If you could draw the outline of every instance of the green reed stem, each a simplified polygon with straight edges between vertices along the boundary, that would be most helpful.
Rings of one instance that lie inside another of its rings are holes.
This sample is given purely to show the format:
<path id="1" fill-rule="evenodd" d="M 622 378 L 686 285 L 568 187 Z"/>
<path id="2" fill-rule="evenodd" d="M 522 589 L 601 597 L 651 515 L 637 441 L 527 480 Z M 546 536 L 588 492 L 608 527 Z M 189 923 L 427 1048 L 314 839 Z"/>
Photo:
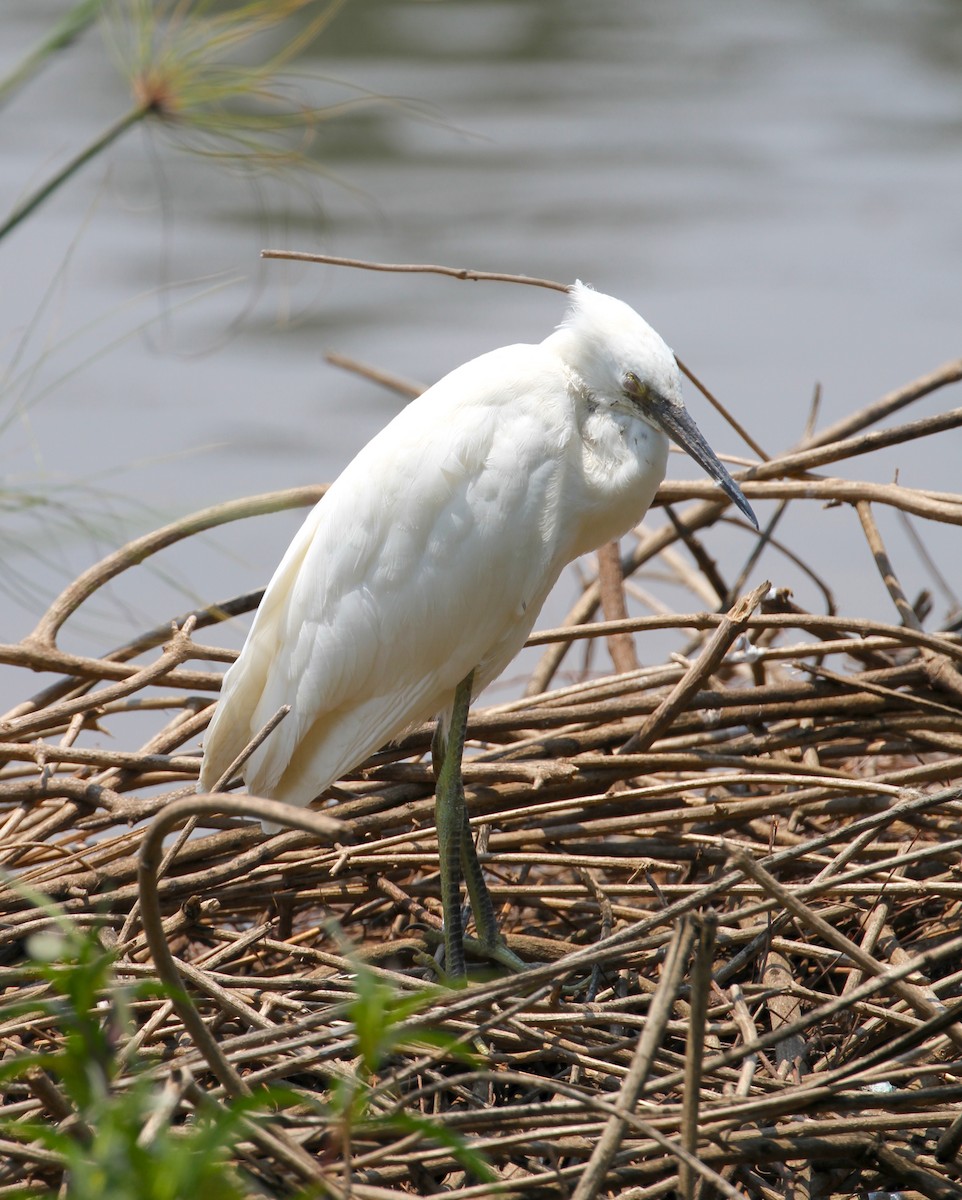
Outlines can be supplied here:
<path id="1" fill-rule="evenodd" d="M 96 157 L 131 127 L 147 116 L 151 109 L 147 106 L 139 106 L 130 110 L 69 161 L 54 175 L 15 209 L 0 226 L 0 239 L 6 236 L 81 168 Z"/>
<path id="2" fill-rule="evenodd" d="M 72 43 L 96 19 L 104 0 L 80 0 L 57 22 L 51 30 L 0 82 L 0 104 L 30 78 L 51 56 Z"/>

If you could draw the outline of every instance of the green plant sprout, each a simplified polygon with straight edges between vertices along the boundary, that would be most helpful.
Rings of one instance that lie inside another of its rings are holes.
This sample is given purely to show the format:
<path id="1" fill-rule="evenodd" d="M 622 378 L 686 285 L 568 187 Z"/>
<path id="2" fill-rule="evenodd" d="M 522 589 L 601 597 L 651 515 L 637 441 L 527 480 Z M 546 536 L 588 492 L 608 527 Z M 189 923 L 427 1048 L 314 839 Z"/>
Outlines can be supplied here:
<path id="1" fill-rule="evenodd" d="M 357 960 L 354 978 L 354 995 L 344 1013 L 355 1034 L 357 1054 L 353 1076 L 334 1079 L 327 1104 L 349 1186 L 353 1141 L 362 1135 L 380 1132 L 405 1136 L 413 1135 L 446 1148 L 464 1170 L 481 1182 L 492 1182 L 495 1177 L 482 1154 L 475 1150 L 463 1137 L 443 1126 L 439 1121 L 401 1109 L 380 1116 L 375 1112 L 373 1101 L 388 1097 L 397 1099 L 389 1070 L 391 1058 L 401 1051 L 415 1049 L 434 1050 L 443 1058 L 455 1059 L 468 1066 L 477 1066 L 477 1058 L 455 1035 L 427 1027 L 409 1028 L 407 1021 L 425 1009 L 444 989 L 429 987 L 401 995 L 362 961 Z"/>
<path id="2" fill-rule="evenodd" d="M 353 994 L 342 1011 L 358 1050 L 352 1073 L 337 1078 L 323 1098 L 293 1087 L 263 1088 L 226 1106 L 208 1100 L 195 1088 L 192 1092 L 193 1115 L 187 1122 L 173 1120 L 186 1088 L 180 1073 L 137 1058 L 124 1063 L 117 1051 L 132 1031 L 132 1002 L 165 999 L 167 990 L 152 980 L 129 985 L 117 978 L 117 953 L 103 944 L 99 924 L 82 928 L 42 895 L 14 884 L 49 920 L 46 928 L 28 939 L 24 997 L 0 1003 L 0 1021 L 8 1031 L 27 1028 L 37 1045 L 0 1062 L 0 1089 L 20 1082 L 40 1097 L 57 1121 L 0 1117 L 0 1137 L 40 1145 L 60 1162 L 63 1176 L 62 1200 L 180 1200 L 202 1195 L 206 1200 L 248 1200 L 259 1193 L 256 1182 L 232 1162 L 236 1145 L 247 1137 L 250 1121 L 266 1120 L 283 1108 L 314 1109 L 350 1178 L 353 1141 L 366 1135 L 414 1136 L 447 1149 L 464 1170 L 482 1182 L 494 1178 L 483 1157 L 458 1135 L 430 1118 L 398 1109 L 390 1059 L 401 1051 L 424 1049 L 472 1065 L 476 1059 L 451 1033 L 407 1024 L 442 991 L 433 987 L 401 995 L 366 964 L 356 964 Z M 387 1115 L 378 1112 L 386 1099 L 392 1102 Z M 38 1194 L 25 1186 L 23 1197 Z"/>
<path id="3" fill-rule="evenodd" d="M 179 1128 L 172 1126 L 170 1094 L 145 1064 L 135 1064 L 121 1080 L 115 1049 L 129 1027 L 130 1001 L 159 995 L 157 984 L 120 985 L 116 977 L 114 952 L 104 947 L 97 928 L 81 928 L 42 897 L 30 897 L 50 916 L 50 928 L 28 939 L 29 974 L 46 985 L 45 994 L 1 1006 L 2 1019 L 46 1017 L 60 1034 L 55 1046 L 16 1055 L 0 1063 L 0 1087 L 18 1080 L 54 1098 L 52 1104 L 64 1111 L 59 1126 L 36 1120 L 0 1119 L 0 1130 L 8 1139 L 40 1143 L 63 1163 L 66 1200 L 180 1200 L 197 1194 L 213 1200 L 242 1200 L 252 1194 L 229 1161 L 232 1147 L 243 1135 L 245 1118 L 276 1103 L 276 1096 L 264 1093 L 229 1107 L 199 1104 L 195 1121 Z"/>

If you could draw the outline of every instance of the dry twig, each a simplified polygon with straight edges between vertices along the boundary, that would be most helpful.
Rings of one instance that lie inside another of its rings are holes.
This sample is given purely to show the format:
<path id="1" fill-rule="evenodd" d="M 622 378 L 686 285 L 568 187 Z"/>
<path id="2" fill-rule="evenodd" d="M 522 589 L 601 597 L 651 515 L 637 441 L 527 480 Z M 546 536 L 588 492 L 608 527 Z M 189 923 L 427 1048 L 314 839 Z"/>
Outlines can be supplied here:
<path id="1" fill-rule="evenodd" d="M 602 589 L 591 581 L 564 625 L 530 639 L 550 652 L 535 669 L 527 697 L 474 712 L 466 777 L 472 818 L 492 831 L 482 859 L 511 946 L 533 964 L 528 972 L 427 994 L 370 1087 L 373 1117 L 349 1131 L 351 1190 L 360 1200 L 439 1191 L 460 1200 L 492 1195 L 451 1153 L 451 1133 L 488 1159 L 502 1194 L 523 1198 L 667 1195 L 680 1177 L 682 1191 L 765 1197 L 816 1184 L 835 1194 L 914 1188 L 925 1195 L 959 1196 L 962 979 L 962 640 L 918 616 L 873 516 L 880 503 L 933 523 L 962 524 L 962 495 L 820 476 L 818 468 L 959 426 L 960 409 L 879 432 L 873 423 L 961 375 L 953 363 L 784 454 L 771 456 L 742 473 L 751 499 L 851 506 L 853 539 L 866 538 L 897 610 L 894 624 L 849 611 L 807 612 L 764 583 L 728 612 L 638 613 L 632 592 L 636 574 L 657 564 L 700 599 L 725 587 L 705 533 L 725 504 L 706 482 L 665 484 L 660 499 L 681 508 L 624 554 L 609 579 L 625 614 L 593 625 Z M 178 990 L 137 1002 L 121 1062 L 150 1061 L 171 1123 L 190 1120 L 197 1106 L 282 1080 L 306 1101 L 270 1125 L 250 1125 L 239 1154 L 268 1191 L 291 1194 L 308 1180 L 338 1194 L 327 1164 L 342 1136 L 329 1104 L 333 1081 L 356 1081 L 357 1040 L 346 1015 L 359 962 L 403 995 L 434 983 L 429 965 L 439 929 L 429 730 L 416 730 L 341 782 L 336 811 L 283 813 L 247 796 L 194 797 L 200 741 L 227 652 L 200 645 L 190 633 L 256 606 L 257 591 L 190 613 L 146 630 L 102 655 L 75 656 L 57 646 L 61 629 L 101 586 L 167 545 L 223 522 L 313 502 L 324 489 L 308 488 L 218 506 L 136 540 L 80 576 L 20 644 L 0 647 L 0 660 L 22 669 L 28 696 L 36 670 L 55 677 L 0 723 L 0 860 L 3 864 L 0 983 L 17 1001 L 46 995 L 22 957 L 28 936 L 50 923 L 24 890 L 43 893 L 80 925 L 116 942 L 118 985 L 162 978 Z M 576 676 L 547 691 L 572 641 L 656 631 L 675 636 L 685 656 L 601 678 Z M 0 1191 L 59 1188 L 63 1166 L 54 1152 L 0 1139 Z M 35 1072 L 7 1089 L 5 1111 L 16 1121 L 70 1122 L 70 1103 L 51 1072 Z M 63 1035 L 49 1011 L 15 1009 L 0 1018 L 5 1049 L 56 1047 Z M 714 952 L 686 985 L 676 927 L 711 907 L 718 918 Z M 428 1027 L 478 1051 L 477 1065 L 455 1064 L 416 1036 Z M 166 832 L 190 814 L 198 824 L 158 874 Z M 126 715 L 155 724 L 143 745 L 131 744 Z M 401 1136 L 387 1119 L 407 1112 L 421 1123 Z M 262 816 L 298 827 L 266 839 Z M 432 1120 L 446 1137 L 423 1135 Z"/>

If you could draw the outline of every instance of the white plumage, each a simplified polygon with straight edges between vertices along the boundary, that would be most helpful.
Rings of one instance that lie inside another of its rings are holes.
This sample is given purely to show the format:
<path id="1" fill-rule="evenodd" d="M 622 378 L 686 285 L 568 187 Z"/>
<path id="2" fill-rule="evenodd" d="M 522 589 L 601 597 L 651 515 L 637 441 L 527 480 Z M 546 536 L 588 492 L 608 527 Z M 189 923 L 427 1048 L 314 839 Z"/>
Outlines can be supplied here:
<path id="1" fill-rule="evenodd" d="M 412 402 L 358 453 L 307 518 L 270 581 L 241 654 L 229 671 L 206 740 L 200 787 L 207 789 L 283 704 L 292 711 L 252 755 L 242 770 L 250 792 L 302 806 L 384 744 L 419 722 L 449 713 L 457 688 L 473 670 L 472 695 L 496 677 L 524 643 L 548 593 L 567 562 L 628 530 L 643 517 L 665 472 L 669 433 L 687 447 L 750 515 L 743 497 L 698 433 L 682 405 L 678 368 L 667 345 L 628 305 L 576 283 L 565 322 L 540 344 L 506 346 L 461 365 Z"/>

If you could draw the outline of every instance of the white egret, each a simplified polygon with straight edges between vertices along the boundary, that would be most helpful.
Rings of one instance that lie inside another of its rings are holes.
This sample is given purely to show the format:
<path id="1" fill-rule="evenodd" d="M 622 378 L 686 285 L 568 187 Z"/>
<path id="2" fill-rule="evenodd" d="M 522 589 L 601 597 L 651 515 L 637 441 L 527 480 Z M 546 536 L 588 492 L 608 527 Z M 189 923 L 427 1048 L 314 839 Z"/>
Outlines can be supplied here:
<path id="1" fill-rule="evenodd" d="M 630 530 L 644 516 L 666 471 L 669 437 L 690 454 L 754 523 L 751 507 L 686 412 L 676 359 L 659 335 L 627 304 L 577 283 L 571 289 L 569 310 L 562 324 L 541 343 L 505 346 L 461 365 L 413 401 L 358 453 L 304 522 L 269 583 L 240 656 L 228 671 L 206 740 L 200 786 L 208 790 L 276 711 L 288 704 L 291 712 L 250 756 L 242 770 L 251 793 L 305 806 L 338 778 L 406 729 L 439 715 L 435 744 L 436 814 L 447 973 L 455 978 L 465 974 L 460 886 L 465 880 L 480 940 L 489 956 L 514 966 L 520 965 L 501 937 L 470 833 L 460 775 L 469 702 L 496 677 L 520 649 L 561 570 L 573 559 Z"/>

